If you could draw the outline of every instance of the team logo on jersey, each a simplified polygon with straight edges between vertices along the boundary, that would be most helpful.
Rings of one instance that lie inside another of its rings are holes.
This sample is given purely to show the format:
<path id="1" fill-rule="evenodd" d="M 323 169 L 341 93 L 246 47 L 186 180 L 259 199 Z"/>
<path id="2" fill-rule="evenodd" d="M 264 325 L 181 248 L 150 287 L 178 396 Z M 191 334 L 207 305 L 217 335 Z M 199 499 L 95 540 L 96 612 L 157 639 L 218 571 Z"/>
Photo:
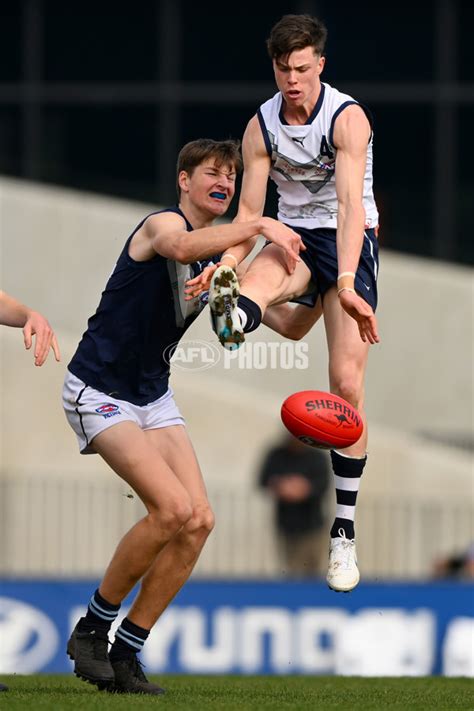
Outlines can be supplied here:
<path id="1" fill-rule="evenodd" d="M 325 135 L 323 135 L 322 138 L 320 146 L 320 152 L 321 156 L 325 156 L 329 158 L 334 158 L 334 154 L 330 147 Z"/>
<path id="2" fill-rule="evenodd" d="M 316 160 L 316 175 L 325 177 L 329 174 L 333 174 L 335 167 L 335 160 L 325 157 L 324 158 L 321 153 Z"/>
<path id="3" fill-rule="evenodd" d="M 298 162 L 296 160 L 274 150 L 273 155 L 273 170 L 279 173 L 287 180 L 291 182 L 299 181 L 312 194 L 316 194 L 331 179 L 334 174 L 335 166 L 335 158 L 325 155 L 321 153 L 316 157 L 305 163 Z"/>
<path id="4" fill-rule="evenodd" d="M 112 403 L 105 403 L 94 410 L 99 414 L 103 416 L 104 418 L 108 418 L 121 413 L 119 406 Z"/>

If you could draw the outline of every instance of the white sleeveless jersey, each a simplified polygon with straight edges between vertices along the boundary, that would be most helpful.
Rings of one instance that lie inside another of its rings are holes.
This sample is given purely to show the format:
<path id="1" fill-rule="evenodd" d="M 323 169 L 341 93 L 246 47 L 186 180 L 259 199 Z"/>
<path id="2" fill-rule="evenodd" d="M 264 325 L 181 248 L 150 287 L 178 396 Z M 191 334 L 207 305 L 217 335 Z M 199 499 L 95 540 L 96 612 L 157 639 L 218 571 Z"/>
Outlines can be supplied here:
<path id="1" fill-rule="evenodd" d="M 282 96 L 280 92 L 261 106 L 257 113 L 268 153 L 272 164 L 270 175 L 276 184 L 279 196 L 278 219 L 291 225 L 313 228 L 337 228 L 338 205 L 335 184 L 335 162 L 337 150 L 333 143 L 334 124 L 338 115 L 349 105 L 358 103 L 351 97 L 338 91 L 326 83 L 322 83 L 320 95 L 313 111 L 305 125 L 288 125 L 282 114 Z M 365 227 L 376 227 L 378 223 L 378 214 L 372 190 L 372 135 L 368 146 L 363 198 L 366 216 Z"/>

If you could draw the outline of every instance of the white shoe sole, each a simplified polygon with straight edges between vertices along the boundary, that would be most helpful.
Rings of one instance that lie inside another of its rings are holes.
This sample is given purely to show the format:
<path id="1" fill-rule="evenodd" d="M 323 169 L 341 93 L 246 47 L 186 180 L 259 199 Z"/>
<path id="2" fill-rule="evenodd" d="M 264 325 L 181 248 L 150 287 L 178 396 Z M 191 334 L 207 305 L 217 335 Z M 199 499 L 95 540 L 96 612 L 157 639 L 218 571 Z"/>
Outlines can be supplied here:
<path id="1" fill-rule="evenodd" d="M 209 293 L 209 305 L 212 313 L 213 327 L 222 345 L 229 350 L 235 350 L 245 341 L 245 337 L 237 310 L 237 306 L 239 294 L 239 284 L 234 270 L 229 267 L 223 265 L 217 268 L 212 278 Z"/>
<path id="2" fill-rule="evenodd" d="M 330 589 L 336 592 L 346 592 L 344 593 L 350 592 L 357 586 L 360 580 L 360 575 L 358 575 L 356 580 L 350 582 L 352 583 L 339 584 L 327 578 L 326 579 L 327 584 Z"/>

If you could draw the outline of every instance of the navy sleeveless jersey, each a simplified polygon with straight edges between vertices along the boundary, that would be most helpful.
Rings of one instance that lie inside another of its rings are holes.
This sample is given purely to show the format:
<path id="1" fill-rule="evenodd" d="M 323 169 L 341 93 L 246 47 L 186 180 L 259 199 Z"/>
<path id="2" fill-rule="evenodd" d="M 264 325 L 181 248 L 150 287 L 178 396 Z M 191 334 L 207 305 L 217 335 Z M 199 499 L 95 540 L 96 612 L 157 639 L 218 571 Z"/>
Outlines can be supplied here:
<path id="1" fill-rule="evenodd" d="M 189 302 L 184 301 L 183 287 L 186 280 L 199 274 L 208 264 L 219 260 L 219 254 L 187 266 L 158 255 L 147 261 L 136 261 L 129 256 L 128 249 L 133 236 L 144 223 L 149 214 L 135 229 L 128 239 L 103 292 L 97 311 L 88 321 L 88 326 L 68 367 L 70 371 L 88 385 L 101 392 L 137 405 L 145 405 L 159 398 L 167 391 L 170 371 L 168 361 L 173 348 L 206 304 L 202 296 Z M 175 212 L 185 219 L 188 232 L 193 229 L 179 208 L 175 207 L 152 213 Z"/>

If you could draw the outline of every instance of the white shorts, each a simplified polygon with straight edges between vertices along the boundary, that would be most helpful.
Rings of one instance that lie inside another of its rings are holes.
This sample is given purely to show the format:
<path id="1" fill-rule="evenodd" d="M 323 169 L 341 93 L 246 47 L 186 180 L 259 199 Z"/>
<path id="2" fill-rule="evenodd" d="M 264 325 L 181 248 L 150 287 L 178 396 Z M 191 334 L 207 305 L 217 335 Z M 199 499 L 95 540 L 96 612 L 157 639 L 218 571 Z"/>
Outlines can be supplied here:
<path id="1" fill-rule="evenodd" d="M 63 390 L 63 405 L 67 419 L 77 437 L 81 454 L 94 454 L 95 450 L 91 446 L 92 440 L 101 432 L 121 422 L 128 421 L 134 422 L 143 430 L 163 428 L 175 425 L 184 425 L 185 422 L 175 403 L 172 391 L 169 387 L 165 394 L 156 400 L 144 406 L 138 406 L 126 401 L 114 398 L 94 389 L 86 384 L 67 370 Z"/>

